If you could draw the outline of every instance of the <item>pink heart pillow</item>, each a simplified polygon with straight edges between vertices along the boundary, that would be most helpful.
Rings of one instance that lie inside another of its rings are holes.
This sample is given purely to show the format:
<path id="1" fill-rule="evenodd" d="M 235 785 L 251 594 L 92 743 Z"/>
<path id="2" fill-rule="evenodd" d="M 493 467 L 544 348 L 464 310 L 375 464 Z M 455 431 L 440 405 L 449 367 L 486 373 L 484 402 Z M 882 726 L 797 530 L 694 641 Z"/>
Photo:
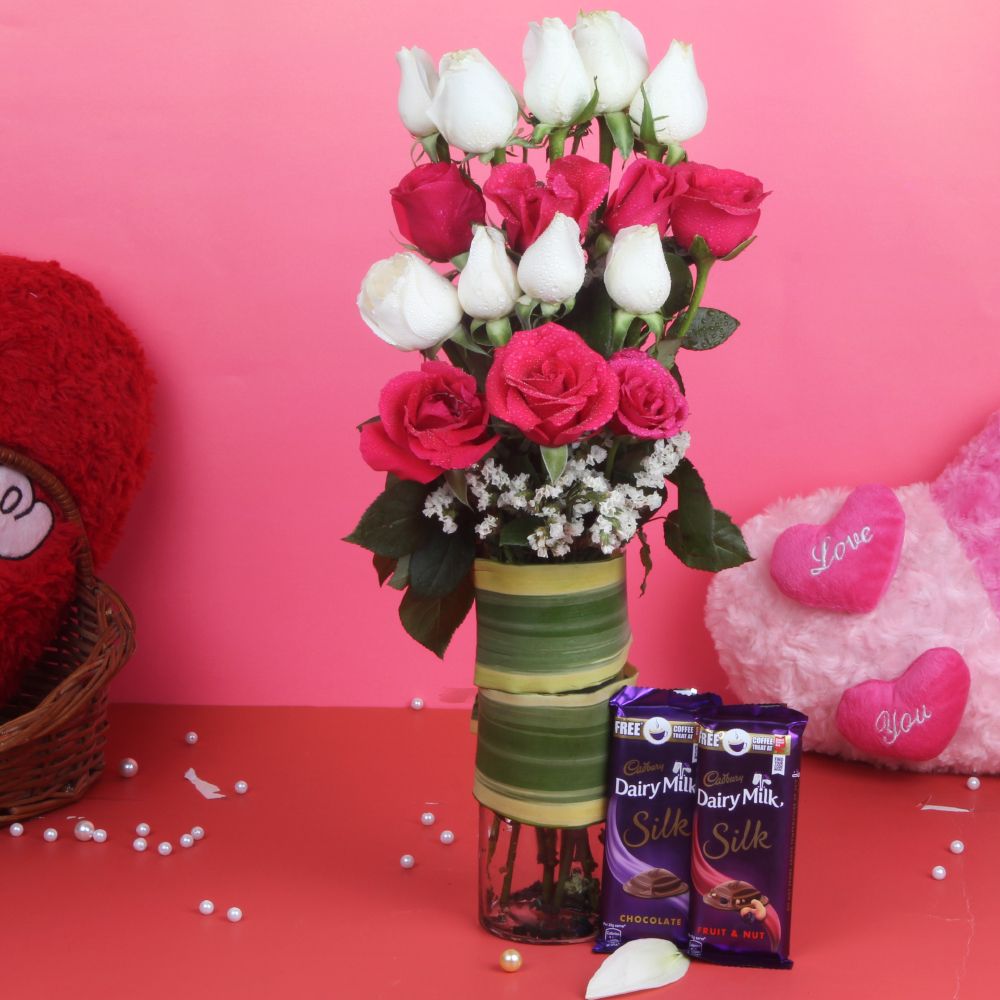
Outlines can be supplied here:
<path id="1" fill-rule="evenodd" d="M 836 516 L 823 525 L 799 524 L 785 530 L 775 541 L 770 563 L 771 577 L 784 595 L 810 607 L 847 612 L 870 612 L 877 606 L 895 574 L 903 542 L 905 514 L 893 491 L 882 485 L 873 484 L 859 487 L 850 494 Z"/>

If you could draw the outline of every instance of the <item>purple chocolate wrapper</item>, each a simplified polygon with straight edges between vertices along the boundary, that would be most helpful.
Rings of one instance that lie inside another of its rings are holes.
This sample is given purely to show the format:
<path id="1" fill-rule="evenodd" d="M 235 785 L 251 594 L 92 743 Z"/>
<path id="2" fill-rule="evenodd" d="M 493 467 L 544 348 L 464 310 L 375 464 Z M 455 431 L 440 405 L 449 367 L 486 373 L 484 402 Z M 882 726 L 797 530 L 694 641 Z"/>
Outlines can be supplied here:
<path id="1" fill-rule="evenodd" d="M 701 713 L 696 773 L 697 803 L 693 827 L 689 955 L 726 964 L 791 968 L 789 952 L 795 832 L 802 736 L 807 716 L 781 705 L 733 705 Z"/>
<path id="2" fill-rule="evenodd" d="M 594 950 L 606 953 L 633 939 L 648 937 L 666 938 L 681 947 L 686 946 L 689 897 L 691 830 L 695 800 L 693 773 L 699 714 L 720 705 L 720 699 L 714 694 L 693 694 L 643 687 L 625 687 L 610 700 L 611 736 L 609 759 L 609 803 L 606 827 L 600 923 Z"/>

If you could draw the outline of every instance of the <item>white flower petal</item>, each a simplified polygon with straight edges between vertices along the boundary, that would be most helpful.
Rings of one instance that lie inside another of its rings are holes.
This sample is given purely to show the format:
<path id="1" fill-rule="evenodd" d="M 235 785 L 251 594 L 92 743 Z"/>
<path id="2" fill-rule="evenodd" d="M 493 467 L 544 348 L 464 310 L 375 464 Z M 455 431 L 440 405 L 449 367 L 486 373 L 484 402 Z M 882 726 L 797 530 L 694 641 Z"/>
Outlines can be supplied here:
<path id="1" fill-rule="evenodd" d="M 599 95 L 596 113 L 627 109 L 643 81 L 650 72 L 644 39 L 636 26 L 615 11 L 595 11 L 587 14 L 580 11 L 574 29 L 574 39 L 589 79 L 596 78 Z"/>
<path id="2" fill-rule="evenodd" d="M 657 139 L 661 144 L 682 143 L 697 135 L 704 129 L 707 119 L 708 103 L 704 86 L 698 75 L 692 45 L 674 39 L 664 58 L 645 81 L 645 90 L 653 115 Z M 634 96 L 630 108 L 630 116 L 635 134 L 639 134 L 643 111 L 643 96 L 641 91 Z"/>
<path id="3" fill-rule="evenodd" d="M 630 941 L 608 956 L 591 979 L 585 994 L 586 1000 L 599 1000 L 641 990 L 656 988 L 678 981 L 686 974 L 691 961 L 669 941 L 651 938 L 643 938 Z"/>
<path id="4" fill-rule="evenodd" d="M 586 259 L 580 243 L 580 231 L 578 223 L 574 219 L 557 212 L 548 227 L 524 253 L 517 270 L 518 283 L 525 293 L 532 298 L 547 303 L 557 303 L 565 301 L 575 296 L 582 286 L 586 269 Z"/>
<path id="5" fill-rule="evenodd" d="M 531 23 L 522 51 L 526 74 L 524 85 L 524 98 L 529 108 L 541 122 L 562 126 L 570 124 L 586 106 L 594 92 L 593 78 L 587 73 L 568 26 L 560 18 L 544 18 L 541 24 Z"/>
<path id="6" fill-rule="evenodd" d="M 419 138 L 435 132 L 436 128 L 428 113 L 433 95 L 438 82 L 438 73 L 428 53 L 420 48 L 414 47 L 409 49 L 401 48 L 396 55 L 401 74 L 397 104 L 400 116 L 405 126 L 412 135 Z"/>
<path id="7" fill-rule="evenodd" d="M 653 313 L 661 308 L 669 296 L 671 281 L 657 225 L 631 226 L 619 231 L 608 254 L 604 278 L 605 286 L 611 299 L 623 310 L 638 315 Z"/>

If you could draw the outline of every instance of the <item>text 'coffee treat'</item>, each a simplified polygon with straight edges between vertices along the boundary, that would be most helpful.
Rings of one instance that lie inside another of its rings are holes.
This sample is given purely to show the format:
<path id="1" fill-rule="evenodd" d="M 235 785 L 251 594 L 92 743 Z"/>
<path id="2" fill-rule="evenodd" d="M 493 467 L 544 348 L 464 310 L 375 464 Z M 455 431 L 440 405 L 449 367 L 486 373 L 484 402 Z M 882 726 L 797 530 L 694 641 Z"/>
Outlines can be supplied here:
<path id="1" fill-rule="evenodd" d="M 794 845 L 802 734 L 808 718 L 784 705 L 737 705 L 712 709 L 699 717 L 695 812 L 691 853 L 690 955 L 727 964 L 790 967 L 789 949 Z"/>
<path id="2" fill-rule="evenodd" d="M 690 890 L 690 851 L 695 800 L 694 765 L 698 731 L 697 714 L 719 706 L 718 696 L 628 686 L 611 698 L 611 737 L 608 802 L 601 915 L 595 951 L 608 952 L 629 941 L 649 937 L 664 938 L 683 948 L 687 941 L 687 919 Z"/>

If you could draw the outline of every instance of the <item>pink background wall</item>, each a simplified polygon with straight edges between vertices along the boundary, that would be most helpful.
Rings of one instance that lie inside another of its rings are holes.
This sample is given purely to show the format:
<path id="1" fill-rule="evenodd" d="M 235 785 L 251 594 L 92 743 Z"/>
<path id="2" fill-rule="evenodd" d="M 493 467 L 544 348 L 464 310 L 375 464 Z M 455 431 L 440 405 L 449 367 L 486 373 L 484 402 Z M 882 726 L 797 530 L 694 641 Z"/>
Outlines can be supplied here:
<path id="1" fill-rule="evenodd" d="M 357 318 L 353 300 L 365 269 L 395 249 L 387 190 L 408 169 L 408 137 L 395 116 L 396 48 L 417 43 L 433 53 L 477 44 L 519 86 L 521 40 L 532 18 L 575 15 L 575 5 L 388 0 L 379 3 L 182 0 L 153 4 L 119 0 L 0 2 L 0 250 L 59 261 L 93 280 L 144 341 L 160 379 L 155 468 L 106 577 L 125 594 L 139 618 L 139 652 L 114 689 L 118 699 L 204 703 L 401 704 L 414 695 L 455 704 L 470 685 L 473 629 L 467 624 L 442 664 L 407 638 L 396 621 L 396 593 L 378 591 L 365 552 L 339 542 L 380 486 L 357 454 L 355 424 L 372 414 L 383 381 L 416 361 L 378 342 Z M 657 61 L 673 35 L 693 42 L 710 101 L 709 128 L 688 146 L 692 158 L 757 174 L 772 191 L 753 251 L 713 274 L 707 302 L 739 315 L 744 326 L 724 350 L 685 360 L 696 460 L 717 504 L 743 520 L 776 496 L 843 482 L 904 482 L 931 476 L 1000 402 L 1000 313 L 996 256 L 1000 73 L 994 50 L 1000 15 L 989 2 L 908 0 L 668 4 L 624 0 L 617 7 L 640 26 Z M 635 659 L 648 683 L 722 684 L 700 616 L 707 579 L 660 552 L 647 596 L 634 601 Z"/>

